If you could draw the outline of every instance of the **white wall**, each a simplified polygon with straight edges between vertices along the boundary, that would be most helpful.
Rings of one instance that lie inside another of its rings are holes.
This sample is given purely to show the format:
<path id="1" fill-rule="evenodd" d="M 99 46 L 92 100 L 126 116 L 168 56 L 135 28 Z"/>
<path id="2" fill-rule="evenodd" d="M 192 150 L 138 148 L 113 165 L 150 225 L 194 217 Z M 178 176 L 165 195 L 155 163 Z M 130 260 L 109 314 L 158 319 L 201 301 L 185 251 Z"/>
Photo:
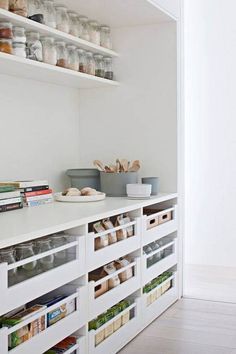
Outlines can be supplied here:
<path id="1" fill-rule="evenodd" d="M 207 284 L 199 296 L 206 298 L 212 297 L 210 281 L 214 273 L 216 278 L 219 273 L 217 266 L 221 266 L 221 284 L 222 282 L 222 272 L 236 271 L 236 224 L 235 211 L 236 189 L 236 121 L 235 117 L 236 107 L 235 93 L 236 71 L 236 25 L 235 21 L 236 5 L 235 0 L 186 0 L 184 4 L 185 8 L 185 102 L 186 134 L 186 223 L 185 260 L 187 264 L 195 265 L 196 279 L 201 280 Z M 186 283 L 185 293 L 193 295 L 190 284 L 192 275 L 189 271 Z M 236 275 L 233 283 L 230 279 L 228 285 L 236 289 Z M 220 291 L 220 280 L 218 279 L 219 284 L 218 291 Z M 216 267 L 214 272 L 211 266 Z M 218 299 L 222 299 L 219 294 Z"/>
<path id="2" fill-rule="evenodd" d="M 1 157 L 0 170 L 0 180 L 29 179 L 48 179 L 51 186 L 57 190 L 61 190 L 64 185 L 64 171 L 68 168 L 77 167 L 79 153 L 78 144 L 79 124 L 78 101 L 78 91 L 53 85 L 0 75 L 0 117 L 1 122 L 0 129 L 1 133 L 0 144 Z"/>

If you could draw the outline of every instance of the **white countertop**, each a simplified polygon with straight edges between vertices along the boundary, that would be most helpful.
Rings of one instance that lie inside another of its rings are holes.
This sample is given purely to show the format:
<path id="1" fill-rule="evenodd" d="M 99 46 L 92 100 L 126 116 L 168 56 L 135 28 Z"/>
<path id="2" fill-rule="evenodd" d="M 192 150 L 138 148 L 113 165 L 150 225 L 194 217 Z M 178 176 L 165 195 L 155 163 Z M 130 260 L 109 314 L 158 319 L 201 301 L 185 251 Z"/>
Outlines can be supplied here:
<path id="1" fill-rule="evenodd" d="M 0 214 L 0 248 L 8 247 L 15 244 L 28 241 L 34 239 L 57 232 L 83 225 L 103 218 L 137 209 L 160 202 L 176 198 L 178 194 L 161 193 L 157 197 L 153 197 L 147 200 L 131 200 L 127 198 L 106 198 L 104 201 L 88 203 L 67 203 L 55 202 L 51 204 L 35 207 L 26 207 L 20 210 L 12 211 Z"/>

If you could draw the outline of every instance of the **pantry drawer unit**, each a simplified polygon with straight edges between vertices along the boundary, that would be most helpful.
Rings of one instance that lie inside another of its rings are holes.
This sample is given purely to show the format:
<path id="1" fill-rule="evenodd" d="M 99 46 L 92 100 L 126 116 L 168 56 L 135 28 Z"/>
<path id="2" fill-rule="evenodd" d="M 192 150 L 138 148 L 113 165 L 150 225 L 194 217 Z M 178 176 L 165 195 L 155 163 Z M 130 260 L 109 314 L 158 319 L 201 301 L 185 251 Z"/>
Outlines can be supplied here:
<path id="1" fill-rule="evenodd" d="M 105 277 L 97 281 L 90 281 L 89 284 L 89 321 L 95 318 L 102 313 L 126 297 L 133 293 L 140 288 L 141 284 L 141 265 L 140 258 L 136 258 L 133 262 L 128 265 Z M 99 297 L 95 298 L 95 289 L 106 281 L 123 272 L 133 267 L 133 277 L 122 283 L 114 288 L 109 290 Z"/>
<path id="2" fill-rule="evenodd" d="M 77 236 L 79 237 L 74 237 L 75 241 L 69 242 L 60 247 L 54 248 L 49 251 L 35 255 L 12 264 L 0 263 L 1 293 L 0 315 L 2 315 L 47 293 L 59 287 L 76 279 L 85 274 L 85 236 Z M 64 250 L 68 250 L 75 253 L 75 259 L 69 261 L 64 264 L 27 279 L 11 286 L 8 283 L 8 272 L 22 266 L 39 260 L 50 255 L 57 253 Z"/>
<path id="3" fill-rule="evenodd" d="M 161 247 L 157 250 L 147 255 L 143 255 L 142 260 L 142 285 L 144 285 L 151 281 L 153 279 L 177 264 L 178 262 L 177 248 L 177 244 L 178 242 L 176 238 L 167 243 L 162 247 Z M 148 267 L 147 266 L 147 262 L 149 258 L 154 256 L 166 250 L 171 248 L 171 254 L 168 255 L 163 258 L 156 263 L 153 264 Z"/>
<path id="4" fill-rule="evenodd" d="M 101 266 L 105 263 L 108 263 L 115 259 L 119 258 L 140 248 L 141 246 L 141 219 L 136 217 L 133 221 L 125 225 L 119 226 L 109 230 L 99 233 L 89 233 L 86 240 L 87 246 L 87 253 L 88 271 L 90 271 Z M 98 250 L 95 250 L 95 239 L 116 231 L 125 230 L 130 227 L 133 227 L 134 235 L 125 239 Z"/>
<path id="5" fill-rule="evenodd" d="M 1 354 L 41 354 L 48 350 L 55 345 L 81 328 L 86 325 L 86 287 L 80 287 L 75 293 L 55 304 L 21 322 L 13 327 L 9 328 L 3 327 L 0 331 Z M 43 316 L 45 316 L 49 313 L 65 303 L 73 300 L 74 298 L 76 302 L 76 311 L 52 325 L 46 328 L 41 332 L 30 339 L 10 350 L 8 350 L 8 336 L 27 325 Z M 83 337 L 81 341 L 82 348 L 85 347 L 85 341 Z M 86 353 L 86 351 L 81 350 L 80 354 Z"/>
<path id="6" fill-rule="evenodd" d="M 143 218 L 143 222 L 142 245 L 146 245 L 159 239 L 176 231 L 177 231 L 178 226 L 177 207 L 175 204 L 175 206 L 164 210 L 154 214 L 148 215 L 144 215 Z"/>

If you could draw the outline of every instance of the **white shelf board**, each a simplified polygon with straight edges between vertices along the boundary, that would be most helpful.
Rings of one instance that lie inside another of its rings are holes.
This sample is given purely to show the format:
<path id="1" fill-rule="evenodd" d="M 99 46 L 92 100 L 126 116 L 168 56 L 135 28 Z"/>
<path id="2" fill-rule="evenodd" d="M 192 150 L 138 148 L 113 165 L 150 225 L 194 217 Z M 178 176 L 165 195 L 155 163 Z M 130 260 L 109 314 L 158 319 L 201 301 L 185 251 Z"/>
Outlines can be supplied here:
<path id="1" fill-rule="evenodd" d="M 172 199 L 177 198 L 177 193 L 161 193 L 157 196 L 146 200 L 130 200 L 124 197 L 116 198 L 107 198 L 103 201 L 87 203 L 67 203 L 55 202 L 51 204 L 34 207 L 26 207 L 20 210 L 6 212 L 0 214 L 0 248 L 6 247 L 50 234 L 82 225 L 114 215 L 116 215 L 157 203 Z"/>
<path id="2" fill-rule="evenodd" d="M 15 76 L 26 79 L 30 79 L 48 83 L 81 89 L 88 88 L 110 87 L 119 86 L 118 82 L 101 78 L 67 69 L 27 59 L 4 53 L 0 53 L 0 73 L 6 75 Z"/>
<path id="3" fill-rule="evenodd" d="M 15 25 L 24 27 L 28 31 L 38 31 L 41 35 L 45 36 L 45 35 L 54 37 L 55 39 L 62 40 L 69 44 L 73 44 L 79 47 L 93 52 L 100 53 L 104 55 L 114 57 L 119 56 L 115 51 L 107 49 L 97 45 L 71 35 L 58 30 L 39 23 L 5 10 L 0 8 L 0 20 L 5 20 L 10 22 Z"/>

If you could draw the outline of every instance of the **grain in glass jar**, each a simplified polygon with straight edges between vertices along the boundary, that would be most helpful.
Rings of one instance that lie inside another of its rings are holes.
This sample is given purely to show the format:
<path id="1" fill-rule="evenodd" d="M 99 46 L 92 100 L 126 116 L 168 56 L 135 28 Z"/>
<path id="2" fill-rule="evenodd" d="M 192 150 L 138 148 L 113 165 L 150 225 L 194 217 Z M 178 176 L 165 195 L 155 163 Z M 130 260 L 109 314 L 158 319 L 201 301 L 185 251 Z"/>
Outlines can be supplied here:
<path id="1" fill-rule="evenodd" d="M 40 23 L 44 23 L 44 11 L 43 4 L 41 0 L 28 0 L 28 17 L 32 20 Z"/>
<path id="2" fill-rule="evenodd" d="M 56 65 L 60 67 L 67 68 L 68 64 L 68 55 L 65 42 L 62 41 L 58 41 L 57 43 L 56 41 L 57 58 L 57 63 Z"/>
<path id="3" fill-rule="evenodd" d="M 95 75 L 95 61 L 93 55 L 93 53 L 92 52 L 88 52 L 86 53 L 87 57 L 87 74 L 91 75 Z"/>
<path id="4" fill-rule="evenodd" d="M 44 0 L 43 3 L 43 9 L 44 21 L 45 25 L 50 26 L 48 27 L 56 28 L 56 13 L 53 0 Z"/>
<path id="5" fill-rule="evenodd" d="M 42 53 L 42 44 L 40 40 L 40 37 L 38 32 L 27 32 L 26 35 L 27 41 L 26 48 L 27 58 L 33 60 L 42 62 L 41 61 L 43 60 Z"/>
<path id="6" fill-rule="evenodd" d="M 70 29 L 69 22 L 69 17 L 67 12 L 67 8 L 63 6 L 55 6 L 56 12 L 56 28 L 61 31 L 67 33 L 69 33 Z"/>
<path id="7" fill-rule="evenodd" d="M 86 52 L 82 49 L 78 49 L 77 52 L 78 50 L 79 60 L 79 71 L 83 73 L 86 73 L 87 71 L 87 61 Z"/>
<path id="8" fill-rule="evenodd" d="M 114 74 L 113 75 L 112 62 L 112 58 L 110 57 L 105 57 L 103 58 L 104 64 L 104 76 L 106 79 L 113 80 Z"/>
<path id="9" fill-rule="evenodd" d="M 95 62 L 95 74 L 96 76 L 104 78 L 104 67 L 103 56 L 99 54 L 95 54 L 94 56 Z"/>
<path id="10" fill-rule="evenodd" d="M 13 42 L 13 54 L 20 57 L 26 58 L 26 45 L 23 43 L 19 43 L 15 42 L 14 44 Z"/>
<path id="11" fill-rule="evenodd" d="M 54 38 L 50 37 L 42 37 L 41 39 L 42 43 L 43 55 L 43 62 L 48 64 L 55 65 L 57 64 L 57 53 L 56 49 L 55 42 Z"/>
<path id="12" fill-rule="evenodd" d="M 9 54 L 13 54 L 12 44 L 12 40 L 10 39 L 2 39 L 4 38 L 0 39 L 0 52 L 8 53 Z"/>
<path id="13" fill-rule="evenodd" d="M 68 62 L 68 69 L 75 70 L 75 71 L 79 71 L 79 59 L 78 52 L 76 48 L 77 47 L 73 45 L 69 45 L 67 46 Z"/>
<path id="14" fill-rule="evenodd" d="M 89 41 L 90 38 L 89 33 L 89 27 L 88 18 L 84 16 L 80 16 L 79 19 L 81 29 L 80 38 L 85 39 L 83 40 Z"/>
<path id="15" fill-rule="evenodd" d="M 97 45 L 100 45 L 100 28 L 98 22 L 94 21 L 90 21 L 89 24 L 89 37 L 90 42 L 91 42 Z"/>
<path id="16" fill-rule="evenodd" d="M 25 29 L 22 27 L 14 26 L 13 29 L 13 42 L 22 43 L 26 43 L 26 38 Z"/>
<path id="17" fill-rule="evenodd" d="M 10 22 L 6 22 L 0 21 L 0 38 L 11 39 L 13 38 L 12 25 Z"/>
<path id="18" fill-rule="evenodd" d="M 28 14 L 27 9 L 27 0 L 9 0 L 9 7 L 10 11 L 16 14 L 20 15 L 24 17 L 27 17 Z"/>
<path id="19" fill-rule="evenodd" d="M 100 42 L 101 46 L 110 49 L 112 49 L 112 45 L 111 34 L 110 27 L 105 25 L 102 25 L 100 28 Z"/>
<path id="20" fill-rule="evenodd" d="M 5 10 L 9 10 L 9 0 L 0 0 L 0 8 L 4 9 Z"/>
<path id="21" fill-rule="evenodd" d="M 79 26 L 78 15 L 77 13 L 72 11 L 68 11 L 69 21 L 69 33 L 74 36 L 78 37 L 79 35 Z"/>

